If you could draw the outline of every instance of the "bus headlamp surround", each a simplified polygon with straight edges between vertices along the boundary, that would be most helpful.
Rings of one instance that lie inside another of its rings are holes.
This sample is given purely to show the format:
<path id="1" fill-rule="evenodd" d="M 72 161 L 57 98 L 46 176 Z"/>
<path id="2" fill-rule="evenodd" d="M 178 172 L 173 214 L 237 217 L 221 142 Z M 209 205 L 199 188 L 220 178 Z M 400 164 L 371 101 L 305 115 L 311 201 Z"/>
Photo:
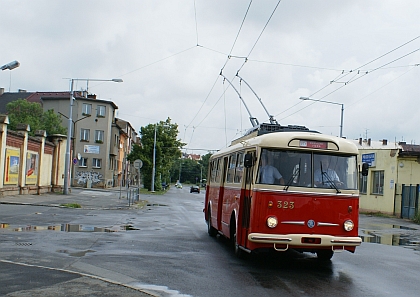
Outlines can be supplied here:
<path id="1" fill-rule="evenodd" d="M 347 231 L 352 231 L 354 227 L 354 224 L 352 220 L 346 220 L 343 225 L 346 232 Z"/>
<path id="2" fill-rule="evenodd" d="M 278 223 L 278 219 L 274 216 L 269 216 L 271 217 L 268 217 L 266 222 L 268 227 L 270 228 L 274 228 L 276 227 Z"/>

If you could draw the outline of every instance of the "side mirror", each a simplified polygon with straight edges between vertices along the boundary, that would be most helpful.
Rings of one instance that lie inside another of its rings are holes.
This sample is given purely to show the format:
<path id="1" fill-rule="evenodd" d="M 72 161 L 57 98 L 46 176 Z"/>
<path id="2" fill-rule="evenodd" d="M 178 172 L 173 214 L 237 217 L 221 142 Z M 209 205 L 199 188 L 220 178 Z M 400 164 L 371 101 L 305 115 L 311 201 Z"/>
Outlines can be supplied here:
<path id="1" fill-rule="evenodd" d="M 362 176 L 368 176 L 369 166 L 369 164 L 367 163 L 363 163 L 362 166 Z"/>
<path id="2" fill-rule="evenodd" d="M 244 160 L 244 164 L 245 168 L 251 168 L 254 164 L 254 160 L 253 155 L 254 154 L 249 153 L 245 154 Z"/>

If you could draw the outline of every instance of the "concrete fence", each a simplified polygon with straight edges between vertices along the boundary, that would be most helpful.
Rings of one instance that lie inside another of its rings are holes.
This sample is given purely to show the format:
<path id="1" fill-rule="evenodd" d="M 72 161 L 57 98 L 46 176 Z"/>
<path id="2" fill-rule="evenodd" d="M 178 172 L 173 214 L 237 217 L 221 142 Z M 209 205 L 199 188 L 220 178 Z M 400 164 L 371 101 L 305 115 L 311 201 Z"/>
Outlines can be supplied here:
<path id="1" fill-rule="evenodd" d="M 64 183 L 64 170 L 67 135 L 51 135 L 47 137 L 44 130 L 35 131 L 35 137 L 27 135 L 31 128 L 26 124 L 19 124 L 15 132 L 7 129 L 9 122 L 7 115 L 0 115 L 0 196 L 24 194 L 39 194 L 54 191 L 62 191 Z"/>

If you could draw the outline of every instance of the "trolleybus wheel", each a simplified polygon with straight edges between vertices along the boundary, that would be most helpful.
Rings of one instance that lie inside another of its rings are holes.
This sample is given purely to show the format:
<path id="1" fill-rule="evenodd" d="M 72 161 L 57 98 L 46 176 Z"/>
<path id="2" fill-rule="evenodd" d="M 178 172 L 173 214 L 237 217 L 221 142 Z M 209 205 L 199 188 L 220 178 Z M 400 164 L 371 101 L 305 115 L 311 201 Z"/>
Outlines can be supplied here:
<path id="1" fill-rule="evenodd" d="M 207 225 L 207 229 L 209 236 L 214 237 L 217 235 L 217 231 L 211 224 L 211 213 L 209 209 L 208 214 Z"/>
<path id="2" fill-rule="evenodd" d="M 316 252 L 318 260 L 326 261 L 330 260 L 333 256 L 334 252 L 331 250 L 319 250 Z"/>
<path id="3" fill-rule="evenodd" d="M 235 220 L 233 220 L 233 224 L 231 224 L 232 228 L 232 233 L 231 231 L 232 236 L 231 237 L 233 244 L 234 248 L 234 252 L 236 256 L 240 259 L 243 259 L 245 256 L 245 252 L 240 248 L 238 243 L 237 241 L 236 224 Z"/>

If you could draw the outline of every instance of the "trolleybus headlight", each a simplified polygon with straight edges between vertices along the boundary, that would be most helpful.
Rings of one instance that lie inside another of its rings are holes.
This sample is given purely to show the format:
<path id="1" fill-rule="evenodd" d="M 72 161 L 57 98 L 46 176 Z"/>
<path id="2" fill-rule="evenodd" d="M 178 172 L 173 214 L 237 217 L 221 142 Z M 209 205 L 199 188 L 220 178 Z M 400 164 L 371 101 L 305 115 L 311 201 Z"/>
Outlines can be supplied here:
<path id="1" fill-rule="evenodd" d="M 354 226 L 354 224 L 352 220 L 348 220 L 344 222 L 344 228 L 346 231 L 350 231 L 353 230 Z"/>
<path id="2" fill-rule="evenodd" d="M 270 228 L 275 228 L 277 226 L 278 222 L 277 218 L 275 217 L 268 217 L 267 220 L 267 226 Z"/>

